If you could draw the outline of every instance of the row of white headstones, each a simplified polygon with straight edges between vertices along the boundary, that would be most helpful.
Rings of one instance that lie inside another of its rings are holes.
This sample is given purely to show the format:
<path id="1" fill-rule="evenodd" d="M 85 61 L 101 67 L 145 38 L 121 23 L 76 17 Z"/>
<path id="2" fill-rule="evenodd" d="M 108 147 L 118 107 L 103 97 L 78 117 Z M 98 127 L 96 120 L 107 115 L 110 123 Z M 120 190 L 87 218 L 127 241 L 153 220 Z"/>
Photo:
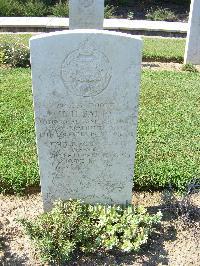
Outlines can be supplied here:
<path id="1" fill-rule="evenodd" d="M 70 0 L 70 30 L 36 36 L 30 39 L 33 91 L 36 133 L 43 203 L 45 211 L 51 209 L 53 202 L 59 199 L 66 200 L 72 198 L 81 199 L 88 203 L 117 204 L 126 204 L 131 203 L 134 169 L 134 156 L 135 158 L 139 90 L 141 66 L 142 42 L 140 38 L 131 35 L 108 31 L 103 31 L 104 7 L 104 0 Z"/>

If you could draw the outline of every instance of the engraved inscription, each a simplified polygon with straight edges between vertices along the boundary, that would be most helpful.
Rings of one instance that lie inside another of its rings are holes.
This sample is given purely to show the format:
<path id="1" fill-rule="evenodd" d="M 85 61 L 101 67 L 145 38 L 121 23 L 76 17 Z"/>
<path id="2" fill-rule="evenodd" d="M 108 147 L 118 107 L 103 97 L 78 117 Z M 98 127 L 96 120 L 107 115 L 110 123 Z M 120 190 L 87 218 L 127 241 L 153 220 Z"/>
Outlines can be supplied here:
<path id="1" fill-rule="evenodd" d="M 70 90 L 74 94 L 78 96 L 88 97 L 97 95 L 107 88 L 111 78 L 111 72 L 112 72 L 110 63 L 107 57 L 101 52 L 97 50 L 86 40 L 80 47 L 80 48 L 72 52 L 67 56 L 62 65 L 61 70 L 61 76 L 66 88 Z"/>
<path id="2" fill-rule="evenodd" d="M 65 170 L 70 168 L 72 172 L 75 171 L 79 171 L 83 166 L 87 171 L 87 166 L 93 164 L 96 157 L 98 157 L 101 139 L 106 137 L 105 127 L 109 126 L 111 122 L 110 121 L 114 106 L 113 102 L 108 102 L 106 103 L 100 103 L 96 104 L 90 103 L 84 107 L 80 105 L 67 106 L 63 104 L 58 104 L 56 109 L 49 115 L 45 117 L 37 117 L 36 120 L 40 127 L 40 132 L 38 136 L 39 140 L 45 140 L 49 150 L 49 159 L 52 163 L 53 175 L 56 178 L 61 178 L 65 176 Z M 102 162 L 107 157 L 103 154 Z"/>

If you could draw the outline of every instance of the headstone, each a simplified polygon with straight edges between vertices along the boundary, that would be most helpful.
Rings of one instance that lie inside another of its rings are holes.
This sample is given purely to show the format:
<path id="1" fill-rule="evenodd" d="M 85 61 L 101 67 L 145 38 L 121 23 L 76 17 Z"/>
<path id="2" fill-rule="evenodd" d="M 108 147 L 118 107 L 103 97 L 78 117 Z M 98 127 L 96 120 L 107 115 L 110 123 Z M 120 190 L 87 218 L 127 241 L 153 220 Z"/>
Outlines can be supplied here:
<path id="1" fill-rule="evenodd" d="M 70 0 L 69 3 L 69 28 L 72 29 L 103 29 L 104 11 L 104 0 Z"/>
<path id="2" fill-rule="evenodd" d="M 197 64 L 200 65 L 200 0 L 192 0 L 191 3 L 190 11 L 189 22 L 188 24 L 189 26 L 186 44 L 185 55 L 184 61 L 185 65 L 187 63 Z"/>
<path id="3" fill-rule="evenodd" d="M 134 160 L 136 145 L 136 132 L 138 112 L 138 96 L 139 92 L 142 42 L 139 38 L 126 34 L 97 30 L 73 30 L 41 35 L 31 38 L 30 42 L 34 104 L 37 141 L 42 192 L 45 210 L 51 208 L 53 200 L 60 199 L 78 198 L 90 203 L 117 204 L 130 203 L 132 195 Z"/>

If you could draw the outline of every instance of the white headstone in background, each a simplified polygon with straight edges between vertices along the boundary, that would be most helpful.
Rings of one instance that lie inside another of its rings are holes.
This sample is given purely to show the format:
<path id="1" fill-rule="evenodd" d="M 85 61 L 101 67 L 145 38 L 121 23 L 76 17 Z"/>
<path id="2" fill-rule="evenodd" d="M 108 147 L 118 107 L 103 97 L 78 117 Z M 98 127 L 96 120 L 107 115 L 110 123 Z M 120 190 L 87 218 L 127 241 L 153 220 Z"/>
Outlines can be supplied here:
<path id="1" fill-rule="evenodd" d="M 70 0 L 69 3 L 69 28 L 72 29 L 103 29 L 104 13 L 104 0 Z"/>
<path id="2" fill-rule="evenodd" d="M 188 32 L 186 44 L 185 54 L 184 63 L 190 63 L 200 65 L 200 0 L 192 0 L 191 3 L 189 20 L 188 27 Z"/>
<path id="3" fill-rule="evenodd" d="M 138 111 L 138 102 L 141 66 L 141 54 L 142 42 L 139 38 L 126 34 L 95 30 L 74 30 L 37 36 L 32 38 L 30 42 L 35 118 L 42 192 L 45 211 L 50 208 L 54 200 L 59 199 L 79 198 L 89 203 L 118 204 L 124 204 L 131 202 L 133 182 L 134 159 L 136 147 L 136 134 Z"/>

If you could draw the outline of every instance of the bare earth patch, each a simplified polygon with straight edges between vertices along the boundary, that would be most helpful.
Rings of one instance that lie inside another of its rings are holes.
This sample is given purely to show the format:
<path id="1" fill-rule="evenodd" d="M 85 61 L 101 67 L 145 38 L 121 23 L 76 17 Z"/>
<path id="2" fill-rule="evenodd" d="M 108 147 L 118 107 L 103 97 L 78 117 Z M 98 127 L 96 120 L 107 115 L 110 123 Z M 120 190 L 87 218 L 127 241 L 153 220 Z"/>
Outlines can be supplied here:
<path id="1" fill-rule="evenodd" d="M 193 194 L 189 199 L 190 204 L 186 206 L 186 214 L 190 213 L 190 217 L 184 218 L 178 212 L 177 202 L 175 198 L 171 198 L 167 193 L 156 192 L 152 193 L 143 192 L 133 194 L 133 204 L 141 204 L 147 207 L 149 212 L 154 213 L 161 209 L 163 215 L 163 219 L 162 223 L 152 235 L 147 244 L 143 246 L 140 254 L 128 254 L 130 255 L 116 253 L 108 254 L 98 254 L 92 257 L 77 257 L 68 265 L 137 265 L 164 265 L 181 266 L 194 265 L 198 266 L 200 261 L 200 193 Z M 20 226 L 15 219 L 22 218 L 34 219 L 38 214 L 42 213 L 42 202 L 40 192 L 38 194 L 22 197 L 0 195 L 0 265 L 44 265 L 40 261 L 27 236 L 25 236 Z"/>

